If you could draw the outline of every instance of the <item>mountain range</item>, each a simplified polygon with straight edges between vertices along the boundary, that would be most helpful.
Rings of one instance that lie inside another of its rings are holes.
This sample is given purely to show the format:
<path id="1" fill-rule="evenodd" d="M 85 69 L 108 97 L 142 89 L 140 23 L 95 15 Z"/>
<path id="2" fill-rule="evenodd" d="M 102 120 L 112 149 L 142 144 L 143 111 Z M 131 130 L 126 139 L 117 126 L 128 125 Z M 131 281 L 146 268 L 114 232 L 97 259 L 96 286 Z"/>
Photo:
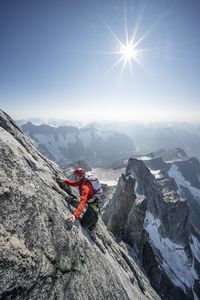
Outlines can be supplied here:
<path id="1" fill-rule="evenodd" d="M 97 227 L 97 243 L 93 242 L 86 231 L 77 220 L 75 224 L 71 229 L 66 225 L 65 215 L 73 209 L 66 201 L 66 192 L 57 184 L 57 176 L 64 176 L 58 166 L 40 153 L 10 117 L 0 110 L 0 146 L 1 150 L 0 169 L 0 236 L 0 299 L 7 299 L 89 299 L 131 299 L 196 300 L 200 299 L 200 225 L 199 220 L 200 198 L 200 164 L 197 158 L 188 156 L 184 149 L 178 148 L 170 150 L 161 149 L 155 152 L 126 159 L 113 163 L 113 167 L 116 171 L 112 173 L 112 167 L 101 169 L 101 175 L 105 182 L 109 175 L 116 176 L 118 171 L 122 172 L 114 186 L 109 186 L 104 182 L 104 193 L 102 197 L 102 208 Z"/>
<path id="2" fill-rule="evenodd" d="M 30 122 L 21 126 L 24 133 L 29 137 L 30 137 L 36 147 L 46 156 L 57 163 L 62 167 L 69 165 L 74 161 L 79 160 L 86 160 L 92 165 L 102 165 L 133 154 L 135 150 L 135 147 L 133 142 L 127 135 L 113 131 L 104 131 L 91 127 L 81 128 L 81 129 L 71 126 L 66 126 L 52 127 L 48 125 L 34 125 Z"/>
<path id="3" fill-rule="evenodd" d="M 30 119 L 33 124 L 38 126 L 44 124 L 49 125 L 52 127 L 67 126 L 71 126 L 76 127 L 79 129 L 93 128 L 94 131 L 107 132 L 113 131 L 117 133 L 124 134 L 131 139 L 135 146 L 135 151 L 138 153 L 143 153 L 154 152 L 161 148 L 165 149 L 181 148 L 190 156 L 195 156 L 200 160 L 200 124 L 196 123 L 178 122 L 147 123 L 143 122 L 110 122 L 112 121 L 96 122 L 90 123 L 86 125 L 82 123 L 55 119 L 44 120 L 36 118 L 38 119 Z M 17 123 L 21 126 L 28 122 L 25 120 L 18 120 Z"/>

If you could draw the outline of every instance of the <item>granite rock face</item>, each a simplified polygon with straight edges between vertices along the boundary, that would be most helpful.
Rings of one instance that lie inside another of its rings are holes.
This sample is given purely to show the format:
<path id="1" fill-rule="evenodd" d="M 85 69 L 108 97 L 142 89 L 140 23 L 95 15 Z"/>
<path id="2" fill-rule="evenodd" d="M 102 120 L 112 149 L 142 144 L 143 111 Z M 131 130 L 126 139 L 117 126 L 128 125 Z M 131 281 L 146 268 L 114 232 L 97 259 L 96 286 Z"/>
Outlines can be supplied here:
<path id="1" fill-rule="evenodd" d="M 103 299 L 150 299 L 155 300 L 160 298 L 151 286 L 143 270 L 138 262 L 136 253 L 124 242 L 118 244 L 112 234 L 108 232 L 106 227 L 100 218 L 97 230 L 97 243 L 93 242 L 85 229 L 80 226 L 78 220 L 70 230 L 65 221 L 65 215 L 71 209 L 65 201 L 65 193 L 57 184 L 56 177 L 62 174 L 57 165 L 47 159 L 36 150 L 8 115 L 0 110 L 0 149 L 1 153 L 0 160 L 0 299 L 28 299 L 32 300 L 45 299 L 76 299 Z"/>
<path id="2" fill-rule="evenodd" d="M 115 194 L 107 206 L 103 218 L 109 229 L 121 240 L 126 242 L 137 254 L 143 267 L 148 275 L 152 285 L 160 295 L 162 299 L 200 299 L 200 243 L 199 228 L 192 223 L 190 207 L 186 195 L 181 195 L 175 179 L 169 176 L 166 171 L 165 164 L 162 176 L 156 178 L 142 161 L 131 158 L 128 163 L 125 174 L 121 175 Z"/>

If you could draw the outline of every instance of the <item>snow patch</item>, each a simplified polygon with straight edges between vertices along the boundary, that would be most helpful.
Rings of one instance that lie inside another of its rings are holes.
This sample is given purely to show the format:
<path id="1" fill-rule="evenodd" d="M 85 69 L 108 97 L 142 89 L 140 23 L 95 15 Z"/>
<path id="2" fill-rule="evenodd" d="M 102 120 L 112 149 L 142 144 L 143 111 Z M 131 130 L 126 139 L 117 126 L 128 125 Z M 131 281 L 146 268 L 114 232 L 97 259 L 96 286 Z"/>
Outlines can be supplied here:
<path id="1" fill-rule="evenodd" d="M 116 186 L 118 181 L 112 180 L 109 181 L 103 180 L 100 181 L 101 184 L 105 184 L 109 186 Z"/>
<path id="2" fill-rule="evenodd" d="M 118 182 L 119 178 L 124 171 L 124 169 L 120 169 L 116 170 L 100 168 L 93 168 L 92 170 L 92 174 L 94 174 L 99 178 L 100 182 L 112 182 L 113 180 L 113 184 L 115 182 Z"/>
<path id="3" fill-rule="evenodd" d="M 141 156 L 143 157 L 138 157 L 139 160 L 151 160 L 153 158 L 146 156 Z"/>
<path id="4" fill-rule="evenodd" d="M 198 276 L 191 262 L 182 246 L 173 242 L 167 238 L 163 238 L 160 234 L 158 229 L 160 225 L 160 220 L 155 218 L 150 212 L 147 212 L 144 223 L 144 227 L 149 234 L 150 242 L 155 250 L 160 250 L 156 251 L 157 255 L 160 253 L 160 257 L 159 262 L 166 273 L 176 286 L 179 286 L 185 293 L 186 291 L 185 287 L 192 289 L 193 285 L 195 279 L 198 279 Z"/>
<path id="5" fill-rule="evenodd" d="M 181 186 L 187 188 L 191 193 L 194 197 L 195 199 L 199 200 L 200 198 L 200 190 L 192 186 L 190 182 L 186 180 L 185 179 L 182 174 L 179 170 L 179 168 L 174 164 L 172 164 L 172 165 L 169 171 L 168 170 L 168 175 L 173 178 L 175 179 L 177 186 L 178 184 L 179 194 L 182 194 L 182 190 Z"/>
<path id="6" fill-rule="evenodd" d="M 153 170 L 149 168 L 149 169 L 151 173 L 152 174 L 153 174 L 156 179 L 158 178 L 162 178 L 162 177 L 161 173 L 160 175 L 161 171 L 160 169 L 156 170 Z"/>
<path id="7" fill-rule="evenodd" d="M 143 194 L 139 194 L 137 191 L 138 187 L 138 182 L 136 181 L 135 183 L 134 192 L 136 196 L 135 202 L 136 204 L 137 205 L 145 200 L 145 196 Z"/>
<path id="8" fill-rule="evenodd" d="M 93 168 L 93 170 L 86 173 L 89 175 L 94 174 L 98 177 L 101 184 L 107 184 L 109 186 L 116 186 L 118 182 L 119 178 L 124 170 L 125 169 L 115 170 L 99 168 Z"/>
<path id="9" fill-rule="evenodd" d="M 129 174 L 125 177 L 127 181 L 128 179 L 129 181 L 129 178 L 135 179 L 135 178 L 132 173 L 130 174 Z"/>

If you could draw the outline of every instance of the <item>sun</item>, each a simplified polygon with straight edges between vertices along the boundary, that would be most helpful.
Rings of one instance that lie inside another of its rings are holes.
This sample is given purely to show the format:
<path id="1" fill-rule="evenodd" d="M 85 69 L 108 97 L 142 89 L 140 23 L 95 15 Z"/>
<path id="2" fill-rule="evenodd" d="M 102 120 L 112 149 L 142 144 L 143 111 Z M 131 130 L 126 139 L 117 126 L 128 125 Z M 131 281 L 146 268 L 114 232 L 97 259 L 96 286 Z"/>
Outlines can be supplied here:
<path id="1" fill-rule="evenodd" d="M 136 59 L 137 57 L 138 52 L 137 51 L 132 45 L 128 44 L 126 45 L 122 45 L 119 52 L 120 52 L 123 57 L 125 60 Z"/>
<path id="2" fill-rule="evenodd" d="M 144 65 L 142 62 L 144 52 L 155 50 L 155 48 L 146 48 L 144 49 L 139 47 L 142 42 L 150 32 L 153 28 L 154 26 L 150 27 L 149 30 L 139 37 L 138 34 L 139 22 L 133 29 L 133 33 L 131 37 L 129 36 L 127 22 L 125 22 L 125 32 L 124 41 L 123 41 L 107 26 L 106 26 L 114 38 L 114 39 L 116 43 L 116 50 L 111 52 L 105 52 L 108 54 L 117 55 L 120 57 L 108 71 L 109 72 L 113 70 L 114 68 L 120 64 L 122 65 L 121 74 L 125 70 L 126 66 L 129 66 L 130 72 L 132 76 L 132 73 L 134 64 L 138 64 L 139 65 L 148 72 L 151 73 Z"/>

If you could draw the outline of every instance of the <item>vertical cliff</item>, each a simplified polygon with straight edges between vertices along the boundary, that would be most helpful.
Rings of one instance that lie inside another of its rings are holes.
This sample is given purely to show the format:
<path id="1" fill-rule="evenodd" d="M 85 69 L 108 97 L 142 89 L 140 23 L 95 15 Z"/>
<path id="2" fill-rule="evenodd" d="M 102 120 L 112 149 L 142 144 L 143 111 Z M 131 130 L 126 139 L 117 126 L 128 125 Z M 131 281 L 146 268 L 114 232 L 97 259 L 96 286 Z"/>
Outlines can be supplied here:
<path id="1" fill-rule="evenodd" d="M 77 221 L 70 231 L 65 222 L 65 214 L 70 209 L 65 201 L 65 192 L 57 185 L 56 178 L 61 172 L 57 165 L 53 163 L 40 154 L 23 134 L 10 117 L 0 110 L 0 149 L 1 153 L 0 160 L 0 299 L 53 299 L 82 299 L 86 300 L 93 299 L 153 299 L 160 299 L 151 286 L 148 279 L 130 254 L 126 244 L 119 245 L 105 227 L 104 223 L 100 220 L 97 230 L 98 241 L 101 247 L 94 243 Z"/>

